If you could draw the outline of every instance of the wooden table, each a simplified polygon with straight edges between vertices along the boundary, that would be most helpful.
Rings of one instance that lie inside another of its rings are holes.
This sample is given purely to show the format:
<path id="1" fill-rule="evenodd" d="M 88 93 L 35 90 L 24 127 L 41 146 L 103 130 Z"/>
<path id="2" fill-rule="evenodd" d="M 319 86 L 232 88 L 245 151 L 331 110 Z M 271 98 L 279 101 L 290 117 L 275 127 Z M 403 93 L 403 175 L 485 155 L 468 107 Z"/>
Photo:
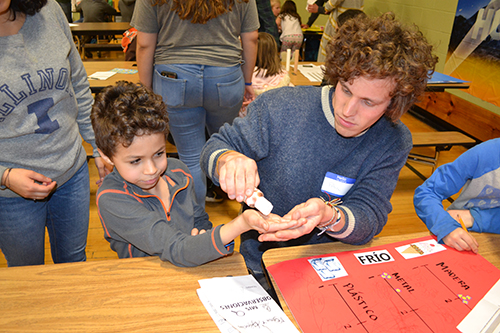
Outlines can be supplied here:
<path id="1" fill-rule="evenodd" d="M 136 62 L 130 61 L 83 61 L 84 66 L 86 70 L 88 76 L 96 72 L 101 71 L 109 71 L 115 68 L 132 69 L 137 69 Z M 118 81 L 123 80 L 132 82 L 137 83 L 139 82 L 139 77 L 138 73 L 132 74 L 122 74 L 118 73 L 106 80 L 95 80 L 89 79 L 89 82 L 92 93 L 98 93 L 104 88 L 110 85 L 114 85 Z"/>
<path id="2" fill-rule="evenodd" d="M 351 251 L 387 244 L 395 243 L 400 241 L 409 240 L 430 235 L 427 231 L 421 233 L 417 233 L 393 236 L 377 237 L 367 244 L 361 246 L 357 246 L 336 242 L 322 244 L 299 246 L 272 249 L 265 252 L 262 259 L 265 267 L 284 261 L 300 258 L 347 251 Z M 484 234 L 472 233 L 479 244 L 479 254 L 485 258 L 496 267 L 500 269 L 500 234 L 492 234 L 482 233 Z M 271 275 L 268 275 L 276 291 L 283 310 L 296 326 L 300 330 L 284 299 Z"/>
<path id="3" fill-rule="evenodd" d="M 426 87 L 426 91 L 438 92 L 442 92 L 446 89 L 465 89 L 469 88 L 469 82 L 456 82 L 436 83 L 428 82 Z M 319 86 L 322 82 L 312 82 L 303 75 L 301 74 L 299 70 L 295 71 L 293 63 L 290 66 L 290 73 L 291 83 L 297 86 L 309 85 L 310 86 Z M 311 64 L 319 66 L 325 64 L 322 62 L 299 62 L 298 65 L 304 65 Z"/>
<path id="4" fill-rule="evenodd" d="M 312 82 L 303 75 L 298 69 L 296 70 L 294 69 L 294 65 L 292 62 L 290 65 L 289 75 L 292 84 L 296 86 L 318 86 L 322 83 L 320 82 Z M 311 64 L 319 66 L 320 65 L 325 64 L 321 62 L 299 62 L 298 65 L 304 65 Z"/>
<path id="5" fill-rule="evenodd" d="M 127 30 L 131 28 L 130 23 L 128 22 L 83 22 L 81 23 L 71 24 L 70 28 L 76 40 L 75 43 L 80 54 L 83 60 L 85 57 L 85 48 L 93 50 L 106 50 L 111 51 L 122 50 L 121 44 L 117 43 L 93 44 L 85 44 L 83 36 L 122 35 Z"/>
<path id="6" fill-rule="evenodd" d="M 323 33 L 323 29 L 322 31 L 321 28 L 313 26 L 307 29 L 302 29 L 303 37 L 304 37 L 303 42 L 301 48 L 301 59 L 310 60 L 314 60 L 312 59 L 307 59 L 307 50 L 311 50 L 313 47 L 315 50 L 314 54 L 317 54 L 319 50 L 318 50 Z M 318 41 L 312 45 L 311 44 L 314 40 Z"/>
<path id="7" fill-rule="evenodd" d="M 199 299 L 196 292 L 199 287 L 198 280 L 213 277 L 244 275 L 248 274 L 243 258 L 238 252 L 229 256 L 198 267 L 188 268 L 177 267 L 156 257 L 94 261 L 79 263 L 0 268 L 0 331 L 37 332 L 127 332 L 136 331 L 159 332 L 220 332 Z"/>
<path id="8" fill-rule="evenodd" d="M 70 24 L 71 33 L 76 36 L 91 35 L 121 35 L 127 30 L 131 28 L 130 22 L 85 22 L 81 23 Z"/>

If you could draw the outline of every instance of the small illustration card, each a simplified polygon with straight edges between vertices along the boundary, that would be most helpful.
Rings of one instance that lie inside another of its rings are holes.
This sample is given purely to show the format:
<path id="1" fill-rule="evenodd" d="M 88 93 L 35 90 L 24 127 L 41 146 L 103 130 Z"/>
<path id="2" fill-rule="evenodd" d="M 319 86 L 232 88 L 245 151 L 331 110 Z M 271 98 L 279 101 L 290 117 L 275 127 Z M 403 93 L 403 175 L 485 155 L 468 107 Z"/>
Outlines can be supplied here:
<path id="1" fill-rule="evenodd" d="M 395 249 L 406 259 L 410 259 L 419 257 L 435 253 L 445 250 L 447 249 L 444 246 L 439 244 L 436 240 L 432 239 L 428 240 L 401 246 Z"/>
<path id="2" fill-rule="evenodd" d="M 346 271 L 340 262 L 336 257 L 324 257 L 320 258 L 307 259 L 309 262 L 319 276 L 323 281 L 327 281 L 333 279 L 346 276 L 348 275 Z"/>

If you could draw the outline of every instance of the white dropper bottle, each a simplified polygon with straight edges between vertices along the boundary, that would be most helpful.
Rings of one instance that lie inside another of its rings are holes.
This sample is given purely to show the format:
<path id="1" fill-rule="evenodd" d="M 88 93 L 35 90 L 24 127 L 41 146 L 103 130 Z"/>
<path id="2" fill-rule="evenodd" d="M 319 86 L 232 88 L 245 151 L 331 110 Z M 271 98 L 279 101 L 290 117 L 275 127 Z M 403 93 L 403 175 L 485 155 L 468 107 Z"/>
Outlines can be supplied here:
<path id="1" fill-rule="evenodd" d="M 266 215 L 266 216 L 270 214 L 273 208 L 273 206 L 270 201 L 267 200 L 264 196 L 264 195 L 259 189 L 255 188 L 255 189 L 251 196 L 247 197 L 245 197 L 245 203 L 250 207 L 255 208 L 261 212 L 262 214 Z"/>

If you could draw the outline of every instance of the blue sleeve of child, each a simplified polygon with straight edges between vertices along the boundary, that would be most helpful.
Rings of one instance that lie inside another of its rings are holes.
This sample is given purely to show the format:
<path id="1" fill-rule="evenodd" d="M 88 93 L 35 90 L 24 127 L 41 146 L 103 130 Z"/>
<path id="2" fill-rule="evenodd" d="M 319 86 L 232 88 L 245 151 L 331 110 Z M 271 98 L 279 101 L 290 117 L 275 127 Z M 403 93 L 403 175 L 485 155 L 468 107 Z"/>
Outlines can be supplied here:
<path id="1" fill-rule="evenodd" d="M 500 207 L 493 208 L 487 209 L 482 209 L 475 207 L 470 210 L 471 214 L 474 219 L 474 223 L 472 228 L 470 230 L 477 232 L 500 233 Z"/>
<path id="2" fill-rule="evenodd" d="M 474 157 L 464 153 L 452 163 L 446 164 L 440 167 L 420 186 L 416 189 L 414 197 L 414 205 L 417 214 L 433 234 L 437 236 L 438 241 L 440 241 L 453 230 L 462 226 L 453 218 L 444 209 L 442 201 L 455 194 L 461 189 L 468 179 L 470 179 L 474 173 L 476 164 L 469 160 Z"/>

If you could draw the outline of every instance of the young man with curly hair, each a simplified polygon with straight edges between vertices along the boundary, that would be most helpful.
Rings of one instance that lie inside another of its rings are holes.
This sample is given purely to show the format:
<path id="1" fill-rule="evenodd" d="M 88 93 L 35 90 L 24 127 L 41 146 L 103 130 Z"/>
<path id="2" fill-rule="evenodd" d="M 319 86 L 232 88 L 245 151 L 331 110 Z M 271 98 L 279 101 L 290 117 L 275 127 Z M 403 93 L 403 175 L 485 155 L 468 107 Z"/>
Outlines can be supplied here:
<path id="1" fill-rule="evenodd" d="M 376 18 L 366 18 L 347 21 L 330 43 L 325 75 L 331 85 L 323 87 L 287 87 L 274 90 L 260 96 L 250 104 L 247 118 L 236 120 L 232 126 L 226 125 L 208 141 L 202 154 L 201 164 L 207 175 L 227 193 L 229 198 L 241 202 L 257 185 L 274 205 L 273 213 L 283 216 L 285 220 L 296 220 L 305 223 L 299 227 L 261 235 L 251 232 L 243 233 L 240 251 L 244 256 L 248 267 L 258 278 L 262 276 L 261 257 L 263 252 L 272 247 L 329 242 L 337 240 L 352 244 L 364 244 L 380 233 L 392 208 L 390 202 L 400 172 L 412 147 L 411 135 L 408 128 L 398 120 L 424 91 L 429 75 L 438 59 L 432 55 L 432 47 L 415 27 L 405 27 L 389 13 Z"/>

